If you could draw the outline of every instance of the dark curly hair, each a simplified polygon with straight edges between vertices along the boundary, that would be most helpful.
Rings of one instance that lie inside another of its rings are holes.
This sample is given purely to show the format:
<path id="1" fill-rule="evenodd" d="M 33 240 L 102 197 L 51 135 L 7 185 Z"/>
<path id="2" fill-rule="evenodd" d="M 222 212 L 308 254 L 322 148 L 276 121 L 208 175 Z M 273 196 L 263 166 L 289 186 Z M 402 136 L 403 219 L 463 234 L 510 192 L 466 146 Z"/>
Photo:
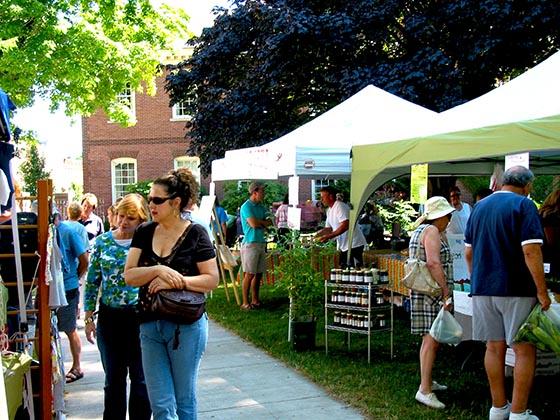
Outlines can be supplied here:
<path id="1" fill-rule="evenodd" d="M 162 185 L 171 198 L 179 197 L 181 200 L 181 209 L 185 208 L 193 201 L 197 201 L 199 190 L 198 183 L 190 170 L 186 168 L 179 168 L 179 169 L 171 171 L 168 174 L 158 178 L 152 183 L 155 185 Z"/>

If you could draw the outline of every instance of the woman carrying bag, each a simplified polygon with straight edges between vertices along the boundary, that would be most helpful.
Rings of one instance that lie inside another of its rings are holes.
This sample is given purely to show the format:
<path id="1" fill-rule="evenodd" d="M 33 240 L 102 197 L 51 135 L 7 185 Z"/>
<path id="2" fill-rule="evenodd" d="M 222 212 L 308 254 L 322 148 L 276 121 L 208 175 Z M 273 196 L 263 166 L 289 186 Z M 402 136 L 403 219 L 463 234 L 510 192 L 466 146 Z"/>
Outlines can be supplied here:
<path id="1" fill-rule="evenodd" d="M 443 303 L 446 309 L 450 309 L 446 302 L 452 290 L 453 275 L 452 256 L 444 232 L 451 218 L 451 214 L 455 210 L 444 197 L 436 196 L 427 200 L 424 206 L 425 212 L 416 222 L 417 227 L 411 237 L 409 248 L 409 257 L 415 256 L 419 260 L 424 261 L 432 277 L 441 288 L 441 293 L 435 296 L 430 295 L 411 290 L 411 333 L 422 335 L 422 342 L 420 350 L 420 365 L 421 381 L 419 389 L 415 397 L 419 402 L 433 408 L 442 409 L 446 407 L 437 397 L 433 391 L 442 391 L 448 388 L 432 380 L 432 371 L 439 345 L 429 333 L 431 327 Z"/>
<path id="2" fill-rule="evenodd" d="M 155 180 L 150 190 L 148 201 L 153 221 L 139 226 L 134 235 L 125 268 L 125 279 L 128 285 L 140 287 L 140 337 L 145 378 L 152 411 L 155 420 L 170 419 L 197 419 L 196 383 L 200 361 L 206 347 L 208 332 L 208 321 L 203 305 L 204 294 L 218 286 L 218 272 L 214 250 L 205 228 L 181 218 L 181 213 L 198 195 L 198 185 L 189 170 L 179 169 Z M 174 307 L 180 306 L 181 302 L 173 301 L 173 296 L 179 296 L 183 293 L 187 296 L 202 296 L 200 311 L 180 310 L 174 315 Z M 181 319 L 181 314 L 191 314 L 194 319 Z"/>
<path id="3" fill-rule="evenodd" d="M 85 331 L 87 340 L 93 344 L 96 337 L 105 375 L 103 419 L 125 420 L 128 406 L 128 415 L 131 420 L 150 420 L 151 412 L 143 372 L 139 336 L 139 327 L 136 311 L 136 306 L 138 299 L 138 288 L 126 285 L 124 278 L 124 266 L 134 232 L 138 225 L 148 220 L 149 212 L 144 198 L 137 194 L 127 194 L 120 202 L 115 210 L 117 218 L 117 228 L 109 231 L 95 238 L 85 289 Z M 94 314 L 99 294 L 99 310 L 96 324 Z M 130 391 L 127 405 L 127 377 L 130 377 Z"/>

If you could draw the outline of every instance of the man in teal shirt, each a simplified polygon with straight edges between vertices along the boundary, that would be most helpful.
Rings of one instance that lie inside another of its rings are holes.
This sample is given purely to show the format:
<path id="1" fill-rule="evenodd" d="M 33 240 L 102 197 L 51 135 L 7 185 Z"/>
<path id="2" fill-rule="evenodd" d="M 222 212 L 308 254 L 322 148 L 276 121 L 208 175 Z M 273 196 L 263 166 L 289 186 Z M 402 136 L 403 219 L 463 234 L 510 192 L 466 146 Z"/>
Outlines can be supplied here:
<path id="1" fill-rule="evenodd" d="M 259 182 L 252 182 L 249 187 L 250 198 L 241 206 L 240 215 L 244 236 L 241 248 L 241 260 L 244 273 L 243 282 L 243 300 L 242 309 L 246 310 L 257 308 L 261 305 L 259 298 L 259 293 L 260 283 L 266 268 L 266 247 L 265 228 L 272 224 L 266 208 L 261 204 L 265 195 L 265 185 Z M 251 303 L 249 303 L 249 290 L 251 290 Z"/>

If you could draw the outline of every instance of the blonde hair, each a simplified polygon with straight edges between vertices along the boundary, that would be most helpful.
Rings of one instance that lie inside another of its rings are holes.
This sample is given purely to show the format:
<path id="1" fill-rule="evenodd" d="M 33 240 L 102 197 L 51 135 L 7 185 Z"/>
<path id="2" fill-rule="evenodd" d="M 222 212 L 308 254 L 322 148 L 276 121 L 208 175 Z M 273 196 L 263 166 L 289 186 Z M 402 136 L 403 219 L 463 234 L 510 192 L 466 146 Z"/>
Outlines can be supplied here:
<path id="1" fill-rule="evenodd" d="M 91 193 L 87 193 L 85 194 L 84 194 L 81 200 L 81 204 L 83 205 L 86 202 L 90 204 L 94 209 L 96 208 L 98 204 L 98 200 L 95 194 Z"/>
<path id="2" fill-rule="evenodd" d="M 116 214 L 123 213 L 128 216 L 136 217 L 142 221 L 140 222 L 146 222 L 149 218 L 149 212 L 148 207 L 146 201 L 140 194 L 135 193 L 131 193 L 126 195 L 122 198 L 116 206 Z"/>
<path id="3" fill-rule="evenodd" d="M 67 207 L 67 214 L 69 219 L 73 221 L 75 221 L 79 219 L 83 211 L 82 206 L 79 202 L 71 202 Z"/>

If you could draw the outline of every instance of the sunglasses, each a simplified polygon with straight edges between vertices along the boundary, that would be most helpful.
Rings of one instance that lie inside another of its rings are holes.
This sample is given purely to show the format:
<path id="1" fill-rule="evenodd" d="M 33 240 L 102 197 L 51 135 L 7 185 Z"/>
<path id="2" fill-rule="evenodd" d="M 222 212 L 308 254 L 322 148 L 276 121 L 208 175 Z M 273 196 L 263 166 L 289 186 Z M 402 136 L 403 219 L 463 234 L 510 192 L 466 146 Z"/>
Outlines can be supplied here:
<path id="1" fill-rule="evenodd" d="M 160 205 L 167 201 L 168 200 L 175 198 L 171 196 L 167 197 L 154 197 L 148 196 L 147 199 L 148 203 L 152 203 L 152 202 L 156 205 Z"/>

